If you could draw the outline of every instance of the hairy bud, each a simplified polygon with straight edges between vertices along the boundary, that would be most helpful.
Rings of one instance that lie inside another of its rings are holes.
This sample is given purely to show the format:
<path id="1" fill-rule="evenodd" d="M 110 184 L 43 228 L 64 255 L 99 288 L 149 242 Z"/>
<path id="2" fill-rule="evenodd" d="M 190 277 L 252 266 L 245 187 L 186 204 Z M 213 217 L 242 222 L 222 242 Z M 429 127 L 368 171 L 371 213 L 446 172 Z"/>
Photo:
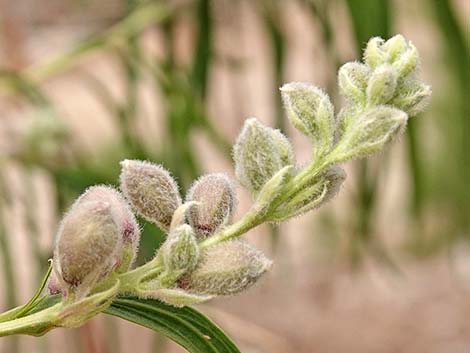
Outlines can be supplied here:
<path id="1" fill-rule="evenodd" d="M 264 273 L 271 267 L 272 262 L 268 259 L 259 251 L 245 242 L 237 240 L 237 241 L 224 242 L 210 247 L 202 251 L 200 260 L 195 270 L 186 276 L 183 277 L 178 281 L 179 287 L 191 293 L 206 295 L 229 295 L 238 293 L 252 286 L 260 277 Z"/>
<path id="2" fill-rule="evenodd" d="M 404 78 L 415 70 L 419 62 L 419 56 L 416 47 L 410 42 L 400 35 L 396 35 L 385 42 L 382 38 L 377 37 L 370 39 L 364 53 L 364 60 L 367 65 L 373 69 L 387 63 L 392 65 L 395 69 L 399 78 Z"/>
<path id="3" fill-rule="evenodd" d="M 373 69 L 387 62 L 388 60 L 388 56 L 386 52 L 383 48 L 384 40 L 379 37 L 372 37 L 368 42 L 366 48 L 364 52 L 364 61 L 369 67 Z"/>
<path id="4" fill-rule="evenodd" d="M 408 47 L 393 63 L 393 65 L 397 71 L 400 78 L 406 77 L 416 69 L 419 63 L 419 57 L 418 52 L 416 47 L 410 43 L 408 43 Z"/>
<path id="5" fill-rule="evenodd" d="M 356 62 L 351 62 L 343 65 L 340 69 L 338 73 L 338 79 L 340 91 L 343 96 L 348 100 L 353 103 L 364 104 L 366 100 L 366 89 L 370 74 L 370 69 L 366 65 Z"/>
<path id="6" fill-rule="evenodd" d="M 198 238 L 202 239 L 215 233 L 221 227 L 231 221 L 231 219 L 235 206 L 236 197 L 234 187 L 232 181 L 224 174 L 219 173 L 206 175 L 198 179 L 192 186 L 188 192 L 186 201 L 194 201 L 198 203 L 189 209 L 188 216 L 189 222 L 195 231 Z"/>
<path id="7" fill-rule="evenodd" d="M 292 145 L 288 139 L 280 130 L 276 130 L 272 129 L 272 136 L 274 140 L 275 145 L 280 157 L 282 166 L 293 165 L 295 164 L 295 159 Z"/>
<path id="8" fill-rule="evenodd" d="M 275 130 L 265 126 L 255 118 L 251 118 L 246 120 L 243 128 L 235 144 L 233 153 L 234 157 L 236 174 L 242 185 L 249 189 L 255 196 L 266 182 L 278 171 L 285 166 L 284 162 L 286 159 L 286 146 L 285 142 Z"/>
<path id="9" fill-rule="evenodd" d="M 60 282 L 57 277 L 56 273 L 53 271 L 52 270 L 48 279 L 46 287 L 47 288 L 47 292 L 51 295 L 60 294 L 62 291 Z"/>
<path id="10" fill-rule="evenodd" d="M 122 238 L 110 204 L 104 201 L 84 201 L 75 203 L 62 221 L 57 237 L 54 255 L 54 264 L 56 273 L 61 276 L 60 280 L 68 285 L 70 289 L 81 286 L 80 292 L 85 293 L 90 290 L 99 278 L 107 273 L 115 264 L 115 258 L 122 248 Z"/>
<path id="11" fill-rule="evenodd" d="M 168 273 L 177 272 L 180 274 L 194 269 L 197 263 L 199 254 L 199 250 L 193 229 L 188 225 L 182 225 L 171 231 L 167 239 L 160 249 L 165 267 Z"/>
<path id="12" fill-rule="evenodd" d="M 406 124 L 408 117 L 406 113 L 398 109 L 387 106 L 377 106 L 366 110 L 353 120 L 353 122 L 349 125 L 342 138 L 342 142 L 334 152 L 336 162 L 347 160 L 354 157 L 362 157 L 378 151 L 402 131 Z"/>
<path id="13" fill-rule="evenodd" d="M 119 232 L 122 238 L 123 244 L 123 249 L 122 253 L 117 261 L 121 269 L 125 271 L 129 269 L 136 258 L 140 239 L 140 230 L 134 215 L 131 211 L 127 203 L 119 191 L 111 187 L 102 185 L 99 185 L 88 188 L 77 200 L 77 204 L 85 202 L 96 201 L 100 201 L 107 202 L 109 205 L 117 226 L 119 227 Z"/>
<path id="14" fill-rule="evenodd" d="M 397 90 L 397 94 L 391 102 L 391 106 L 392 105 L 406 112 L 410 117 L 415 116 L 419 113 L 422 112 L 428 103 L 430 96 L 432 91 L 430 86 L 420 82 L 416 80 L 405 80 L 399 87 Z"/>
<path id="15" fill-rule="evenodd" d="M 294 126 L 306 135 L 318 146 L 328 149 L 333 144 L 335 124 L 334 115 L 334 108 L 327 94 L 315 86 L 307 83 L 294 82 L 283 85 L 281 91 L 285 108 L 289 119 Z"/>
<path id="16" fill-rule="evenodd" d="M 346 177 L 346 175 L 343 169 L 337 166 L 332 166 L 315 178 L 312 182 L 296 195 L 283 204 L 273 216 L 273 221 L 283 221 L 306 213 L 321 206 L 333 198 L 338 193 L 341 186 Z"/>
<path id="17" fill-rule="evenodd" d="M 181 199 L 176 182 L 164 168 L 158 165 L 143 161 L 133 160 L 126 160 L 121 162 L 122 169 L 120 178 L 122 191 L 133 207 L 139 214 L 149 221 L 155 223 L 162 229 L 168 231 L 170 226 L 173 214 L 177 208 L 181 205 Z"/>
<path id="18" fill-rule="evenodd" d="M 369 104 L 374 105 L 384 104 L 388 102 L 394 95 L 397 84 L 397 72 L 391 65 L 385 64 L 376 68 L 372 74 L 368 82 L 367 91 L 367 100 Z"/>

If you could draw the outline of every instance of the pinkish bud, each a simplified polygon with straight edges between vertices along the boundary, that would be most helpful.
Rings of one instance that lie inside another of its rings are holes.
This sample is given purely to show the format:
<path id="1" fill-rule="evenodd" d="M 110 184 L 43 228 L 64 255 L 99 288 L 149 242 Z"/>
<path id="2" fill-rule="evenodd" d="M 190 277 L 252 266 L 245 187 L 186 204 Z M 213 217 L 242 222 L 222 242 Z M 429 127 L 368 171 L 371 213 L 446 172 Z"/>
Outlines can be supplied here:
<path id="1" fill-rule="evenodd" d="M 194 201 L 198 203 L 191 207 L 188 213 L 188 218 L 191 225 L 195 231 L 198 238 L 202 239 L 215 233 L 221 227 L 230 222 L 235 206 L 235 199 L 236 197 L 233 183 L 225 174 L 219 173 L 202 176 L 195 182 L 188 192 L 187 197 L 187 202 Z"/>
<path id="2" fill-rule="evenodd" d="M 60 283 L 55 272 L 53 271 L 52 271 L 49 277 L 47 284 L 47 291 L 50 295 L 59 294 L 62 292 Z"/>
<path id="3" fill-rule="evenodd" d="M 120 178 L 122 190 L 134 209 L 147 220 L 156 224 L 164 230 L 168 231 L 171 223 L 172 217 L 175 211 L 181 204 L 181 199 L 176 182 L 164 168 L 158 165 L 143 161 L 133 160 L 126 160 L 121 162 L 122 169 Z"/>
<path id="4" fill-rule="evenodd" d="M 89 187 L 77 200 L 78 205 L 80 203 L 94 201 L 101 201 L 109 203 L 115 221 L 121 235 L 124 247 L 124 251 L 116 261 L 119 266 L 120 267 L 125 270 L 129 269 L 133 263 L 137 255 L 140 238 L 140 229 L 138 224 L 126 201 L 120 192 L 111 187 L 103 185 Z"/>
<path id="5" fill-rule="evenodd" d="M 84 295 L 91 289 L 101 277 L 108 273 L 116 263 L 116 259 L 122 248 L 122 239 L 119 226 L 115 223 L 115 216 L 111 204 L 104 201 L 77 201 L 63 219 L 57 236 L 54 254 L 54 265 L 56 273 L 61 277 L 60 282 L 66 284 L 69 289 L 78 291 Z"/>

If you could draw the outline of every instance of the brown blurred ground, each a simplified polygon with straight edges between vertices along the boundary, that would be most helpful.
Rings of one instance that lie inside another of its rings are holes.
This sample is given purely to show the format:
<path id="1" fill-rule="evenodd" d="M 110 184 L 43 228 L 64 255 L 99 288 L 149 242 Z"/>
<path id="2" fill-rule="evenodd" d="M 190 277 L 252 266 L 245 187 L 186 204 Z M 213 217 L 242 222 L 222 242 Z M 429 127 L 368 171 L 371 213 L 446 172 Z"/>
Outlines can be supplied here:
<path id="1" fill-rule="evenodd" d="M 307 216 L 282 226 L 281 248 L 275 256 L 276 267 L 257 288 L 236 297 L 216 300 L 200 308 L 228 331 L 245 353 L 465 353 L 470 351 L 470 260 L 467 249 L 429 260 L 417 261 L 396 254 L 399 272 L 368 258 L 360 271 L 352 271 L 340 253 L 329 253 L 319 239 L 328 236 L 317 220 L 325 214 L 335 214 L 340 223 L 346 221 L 354 176 L 350 170 L 350 178 L 339 197 L 315 216 Z M 221 56 L 212 69 L 209 104 L 211 116 L 224 135 L 233 141 L 245 117 L 256 116 L 268 123 L 272 122 L 274 107 L 269 51 L 266 42 L 262 40 L 263 30 L 248 3 L 244 2 L 236 16 L 223 10 L 225 1 L 219 1 L 217 10 L 216 47 Z M 90 72 L 106 80 L 117 96 L 122 95 L 116 64 L 106 55 L 92 55 L 77 69 L 45 82 L 45 88 L 74 132 L 74 142 L 93 154 L 98 140 L 103 145 L 113 140 L 115 129 L 105 111 L 77 78 L 81 71 Z M 289 43 L 286 80 L 305 80 L 326 87 L 332 69 L 321 49 L 318 31 L 294 3 L 287 4 Z M 391 154 L 391 164 L 381 185 L 380 235 L 391 249 L 396 248 L 402 239 L 406 214 L 404 202 L 407 186 L 402 174 L 403 160 L 400 143 L 396 143 Z M 23 38 L 21 60 L 26 64 L 36 62 L 64 49 L 91 30 L 80 17 L 70 22 L 65 17 L 29 32 L 27 25 L 18 36 Z M 443 78 L 432 74 L 439 49 L 433 39 L 433 30 L 419 14 L 422 2 L 394 1 L 395 11 L 401 12 L 395 29 L 411 39 L 419 49 L 422 57 L 424 79 L 437 88 Z M 19 201 L 12 210 L 11 233 L 15 240 L 15 257 L 21 265 L 16 267 L 21 287 L 20 300 L 27 300 L 33 290 L 33 271 L 22 219 L 22 209 Z M 42 222 L 42 246 L 49 247 L 52 241 L 58 216 L 53 214 L 50 194 L 53 190 L 48 177 L 39 173 L 36 177 L 41 204 L 38 208 Z M 150 352 L 154 335 L 149 331 L 118 320 L 118 334 L 122 352 Z M 145 108 L 140 115 L 139 127 L 143 136 L 150 145 L 158 140 L 159 122 L 151 119 L 159 109 L 144 84 L 139 92 Z M 202 136 L 196 135 L 194 140 L 207 171 L 230 170 L 230 166 Z M 48 334 L 51 353 L 86 352 L 70 331 L 57 330 Z M 16 129 L 29 110 L 0 101 L 1 123 Z M 356 57 L 343 7 L 338 6 L 337 16 L 344 17 L 340 57 L 345 61 Z M 48 22 L 50 14 L 35 2 L 22 1 L 14 10 L 22 21 L 28 22 L 28 14 L 35 8 L 42 9 L 34 19 Z M 101 353 L 99 342 L 106 333 L 101 316 L 87 325 Z M 307 142 L 291 129 L 299 160 L 306 161 L 309 152 Z M 12 188 L 20 194 L 21 167 L 12 164 L 7 172 Z M 250 233 L 249 238 L 269 253 L 266 228 L 261 228 Z M 99 10 L 90 10 L 90 14 L 105 13 L 111 18 L 120 11 L 111 0 L 98 5 Z M 179 51 L 182 58 L 191 39 L 191 27 L 182 27 Z M 234 73 L 223 59 L 223 54 L 243 60 L 242 70 Z M 22 340 L 22 352 L 33 352 L 34 337 Z M 248 197 L 240 187 L 240 213 L 248 208 Z M 50 0 L 50 9 L 61 16 L 61 2 Z M 153 33 L 147 33 L 144 40 L 150 48 L 154 46 Z M 165 352 L 183 352 L 180 348 L 169 342 Z M 463 13 L 468 13 L 468 1 L 459 1 Z M 0 56 L 7 64 L 11 59 L 5 50 Z M 347 239 L 347 230 L 338 236 Z"/>

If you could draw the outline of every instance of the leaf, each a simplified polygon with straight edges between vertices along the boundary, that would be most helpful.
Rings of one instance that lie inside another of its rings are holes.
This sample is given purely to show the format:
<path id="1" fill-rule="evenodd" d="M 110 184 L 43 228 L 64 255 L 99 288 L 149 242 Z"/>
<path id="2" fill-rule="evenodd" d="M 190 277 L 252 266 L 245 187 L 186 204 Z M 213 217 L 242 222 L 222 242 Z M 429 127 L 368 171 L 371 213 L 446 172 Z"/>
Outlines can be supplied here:
<path id="1" fill-rule="evenodd" d="M 153 330 L 167 337 L 180 345 L 190 353 L 241 353 L 232 341 L 215 323 L 196 310 L 188 306 L 181 308 L 171 306 L 155 299 L 142 299 L 132 296 L 120 296 L 103 312 L 107 314 L 113 315 Z M 27 314 L 31 314 L 46 309 L 58 303 L 61 299 L 61 295 L 53 295 L 46 298 Z"/>
<path id="2" fill-rule="evenodd" d="M 179 344 L 191 353 L 241 353 L 232 341 L 225 334 L 221 329 L 206 317 L 194 309 L 189 307 L 177 308 L 163 303 L 154 299 L 142 299 L 130 296 L 115 299 L 109 308 L 105 310 L 105 313 L 119 317 L 140 325 L 151 329 L 164 335 Z"/>

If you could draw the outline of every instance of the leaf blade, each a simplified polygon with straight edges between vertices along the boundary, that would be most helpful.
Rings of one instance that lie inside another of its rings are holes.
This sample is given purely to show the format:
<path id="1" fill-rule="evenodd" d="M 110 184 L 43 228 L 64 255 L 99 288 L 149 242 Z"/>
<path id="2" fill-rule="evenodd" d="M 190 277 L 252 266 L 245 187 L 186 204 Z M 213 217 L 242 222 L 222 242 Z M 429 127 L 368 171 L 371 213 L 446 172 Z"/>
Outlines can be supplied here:
<path id="1" fill-rule="evenodd" d="M 220 328 L 202 314 L 190 307 L 176 308 L 153 299 L 142 299 L 135 297 L 128 296 L 117 298 L 105 312 L 105 313 L 116 316 L 129 321 L 151 329 L 164 335 L 180 345 L 191 353 L 240 353 L 240 351 L 230 339 L 225 334 Z"/>

